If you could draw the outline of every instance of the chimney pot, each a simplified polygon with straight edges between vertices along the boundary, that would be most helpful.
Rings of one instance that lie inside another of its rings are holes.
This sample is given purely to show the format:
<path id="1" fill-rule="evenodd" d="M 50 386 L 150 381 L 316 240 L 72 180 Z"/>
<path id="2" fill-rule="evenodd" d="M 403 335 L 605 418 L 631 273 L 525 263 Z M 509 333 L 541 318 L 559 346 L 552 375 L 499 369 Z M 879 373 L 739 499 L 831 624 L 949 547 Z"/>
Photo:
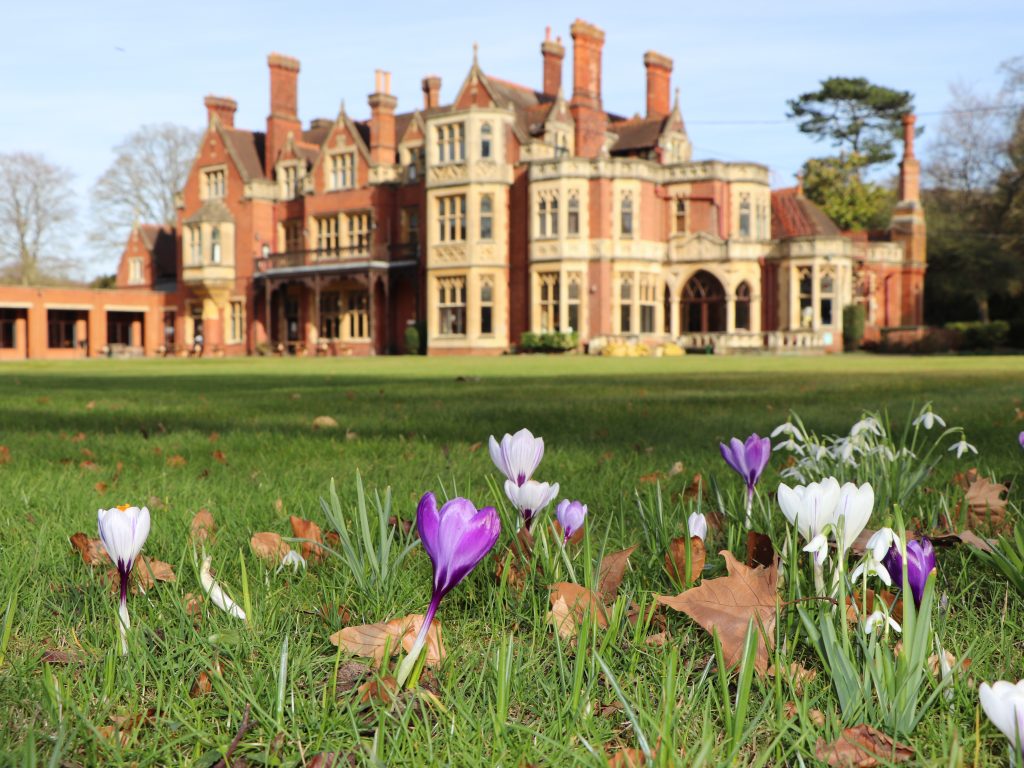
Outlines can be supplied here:
<path id="1" fill-rule="evenodd" d="M 424 78 L 422 82 L 422 88 L 424 95 L 424 108 L 429 109 L 439 107 L 439 100 L 441 84 L 441 78 L 435 75 L 431 75 Z"/>
<path id="2" fill-rule="evenodd" d="M 647 114 L 648 118 L 667 116 L 671 112 L 670 95 L 670 84 L 673 65 L 672 59 L 654 51 L 647 51 L 643 59 L 646 70 Z"/>
<path id="3" fill-rule="evenodd" d="M 217 115 L 222 125 L 227 128 L 234 128 L 234 116 L 237 109 L 237 102 L 231 98 L 208 95 L 204 100 L 204 104 L 207 109 L 208 123 L 212 122 L 213 116 Z"/>
<path id="4" fill-rule="evenodd" d="M 570 106 L 575 122 L 575 143 L 577 156 L 586 157 L 598 157 L 604 145 L 607 128 L 607 116 L 603 110 L 601 102 L 601 59 L 604 40 L 604 32 L 590 23 L 577 19 L 571 27 L 573 42 L 573 94 Z"/>
<path id="5" fill-rule="evenodd" d="M 547 27 L 545 39 L 542 43 L 541 48 L 543 63 L 543 94 L 554 98 L 560 89 L 561 85 L 563 62 L 565 50 L 560 41 L 551 41 L 550 27 Z"/>

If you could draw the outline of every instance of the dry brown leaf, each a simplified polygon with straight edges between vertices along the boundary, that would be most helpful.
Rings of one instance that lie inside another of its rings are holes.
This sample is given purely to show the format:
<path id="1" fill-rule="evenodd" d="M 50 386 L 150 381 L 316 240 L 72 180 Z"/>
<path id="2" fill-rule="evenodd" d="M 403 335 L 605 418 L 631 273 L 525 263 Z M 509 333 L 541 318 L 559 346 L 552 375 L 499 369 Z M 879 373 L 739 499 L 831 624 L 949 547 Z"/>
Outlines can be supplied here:
<path id="1" fill-rule="evenodd" d="M 642 484 L 653 484 L 659 481 L 662 477 L 662 473 L 659 471 L 654 471 L 654 472 L 640 476 L 637 481 Z"/>
<path id="2" fill-rule="evenodd" d="M 336 420 L 329 416 L 323 415 L 315 418 L 312 423 L 313 429 L 335 429 L 339 426 Z"/>
<path id="3" fill-rule="evenodd" d="M 290 546 L 284 541 L 280 535 L 274 532 L 257 532 L 251 537 L 250 546 L 254 554 L 274 566 L 278 565 L 281 561 L 290 551 Z"/>
<path id="4" fill-rule="evenodd" d="M 375 701 L 385 704 L 390 704 L 398 692 L 398 687 L 396 678 L 388 676 L 381 679 L 375 678 L 360 685 L 357 691 L 358 695 L 358 701 L 363 704 L 368 704 Z"/>
<path id="5" fill-rule="evenodd" d="M 1007 499 L 1002 496 L 1008 491 L 1007 485 L 1000 483 L 994 483 L 982 476 L 969 481 L 965 493 L 965 497 L 968 507 L 968 520 L 972 527 L 1004 529 L 1006 525 L 1006 509 Z"/>
<path id="6" fill-rule="evenodd" d="M 190 526 L 190 535 L 193 542 L 199 543 L 211 540 L 216 529 L 216 525 L 211 513 L 206 508 L 201 508 L 195 515 L 192 520 Z"/>
<path id="7" fill-rule="evenodd" d="M 689 500 L 696 499 L 702 492 L 704 487 L 701 473 L 696 473 L 683 494 L 684 500 Z"/>
<path id="8" fill-rule="evenodd" d="M 607 627 L 608 623 L 605 608 L 600 599 L 595 593 L 577 584 L 570 582 L 559 582 L 549 586 L 551 608 L 547 617 L 547 622 L 555 626 L 561 637 L 568 639 L 573 638 L 588 612 L 592 613 L 598 626 L 603 629 Z"/>
<path id="9" fill-rule="evenodd" d="M 391 621 L 343 628 L 330 636 L 331 642 L 356 655 L 372 659 L 379 664 L 387 650 L 390 655 L 395 655 L 401 646 L 407 652 L 411 650 L 425 617 L 420 614 L 411 614 Z M 435 618 L 428 631 L 425 645 L 426 665 L 438 665 L 446 655 L 441 635 L 441 623 Z"/>
<path id="10" fill-rule="evenodd" d="M 209 674 L 205 670 L 200 673 L 192 687 L 189 694 L 192 699 L 212 692 L 212 685 Z"/>
<path id="11" fill-rule="evenodd" d="M 186 465 L 187 461 L 184 457 L 179 454 L 175 454 L 168 457 L 166 461 L 167 466 L 175 468 L 182 467 Z"/>
<path id="12" fill-rule="evenodd" d="M 95 539 L 88 537 L 85 533 L 79 532 L 72 535 L 69 540 L 72 545 L 80 554 L 84 563 L 91 566 L 101 564 L 105 564 L 111 562 L 100 539 Z"/>
<path id="13" fill-rule="evenodd" d="M 64 665 L 80 663 L 81 660 L 77 652 L 73 649 L 47 649 L 42 655 L 40 659 L 40 663 L 57 664 Z"/>
<path id="14" fill-rule="evenodd" d="M 824 727 L 826 720 L 824 713 L 818 709 L 808 709 L 807 716 L 811 723 L 818 727 Z M 799 707 L 794 701 L 789 701 L 784 704 L 783 711 L 788 719 L 795 719 L 799 714 Z"/>
<path id="15" fill-rule="evenodd" d="M 218 462 L 226 465 L 227 461 L 226 456 L 224 452 L 218 449 L 212 452 L 212 458 Z"/>
<path id="16" fill-rule="evenodd" d="M 87 437 L 85 433 L 80 431 L 68 439 L 72 442 L 75 443 L 84 441 Z"/>
<path id="17" fill-rule="evenodd" d="M 295 516 L 289 516 L 293 534 L 297 538 L 310 540 L 301 542 L 302 556 L 308 561 L 322 560 L 326 552 L 322 549 L 323 539 L 320 527 L 311 521 Z"/>
<path id="18" fill-rule="evenodd" d="M 11 457 L 9 448 L 5 445 L 0 445 L 0 465 L 6 464 L 11 461 Z"/>
<path id="19" fill-rule="evenodd" d="M 144 591 L 155 585 L 155 581 L 166 582 L 173 582 L 177 580 L 172 566 L 167 563 L 141 555 L 136 558 L 132 571 L 136 576 L 136 580 Z"/>
<path id="20" fill-rule="evenodd" d="M 561 638 L 570 640 L 576 637 L 577 623 L 576 616 L 563 597 L 559 597 L 552 604 L 552 606 L 546 617 L 546 621 L 554 626 L 558 634 Z"/>
<path id="21" fill-rule="evenodd" d="M 192 593 L 186 593 L 184 597 L 185 599 L 185 608 L 186 614 L 193 618 L 199 616 L 202 612 L 203 596 Z"/>
<path id="22" fill-rule="evenodd" d="M 107 483 L 100 481 L 94 484 L 94 489 L 98 494 L 102 494 L 106 492 L 108 487 Z"/>
<path id="23" fill-rule="evenodd" d="M 753 619 L 758 638 L 755 668 L 759 674 L 765 674 L 770 660 L 770 650 L 774 645 L 778 603 L 777 591 L 778 569 L 777 562 L 770 568 L 751 568 L 736 560 L 729 550 L 723 550 L 721 554 L 726 562 L 728 576 L 709 580 L 676 596 L 655 596 L 658 602 L 688 615 L 710 633 L 717 631 L 722 644 L 724 659 L 728 667 L 732 667 L 740 662 L 749 622 Z"/>
<path id="24" fill-rule="evenodd" d="M 599 570 L 599 581 L 598 592 L 606 604 L 612 603 L 615 599 L 631 554 L 636 548 L 636 544 L 623 550 L 606 555 L 602 559 Z"/>
<path id="25" fill-rule="evenodd" d="M 651 646 L 658 647 L 665 645 L 668 640 L 668 635 L 666 631 L 662 631 L 648 636 L 645 640 L 645 644 Z"/>
<path id="26" fill-rule="evenodd" d="M 695 583 L 699 577 L 705 564 L 706 552 L 703 539 L 694 535 L 690 540 L 690 562 L 689 579 L 684 579 L 682 575 L 686 573 L 686 537 L 675 537 L 670 543 L 670 548 L 665 557 L 665 568 L 673 582 L 678 585 Z"/>
<path id="27" fill-rule="evenodd" d="M 609 768 L 642 768 L 648 763 L 644 754 L 639 748 L 625 747 L 619 749 L 608 757 L 608 764 Z"/>
<path id="28" fill-rule="evenodd" d="M 84 460 L 79 463 L 79 468 L 92 472 L 99 471 L 100 467 L 97 463 L 91 460 Z"/>
<path id="29" fill-rule="evenodd" d="M 209 434 L 208 438 L 211 443 L 216 443 L 220 437 L 219 432 L 214 431 Z"/>
<path id="30" fill-rule="evenodd" d="M 872 768 L 876 766 L 909 761 L 914 757 L 914 750 L 909 746 L 896 742 L 890 737 L 866 724 L 860 724 L 844 729 L 839 737 L 831 744 L 826 744 L 824 738 L 818 738 L 815 752 L 817 759 L 826 762 L 831 766 L 838 766 L 858 768 Z"/>
<path id="31" fill-rule="evenodd" d="M 134 731 L 139 728 L 153 723 L 156 710 L 150 707 L 146 712 L 131 716 L 124 716 L 114 715 L 110 716 L 111 725 L 102 726 L 97 729 L 100 734 L 109 740 L 117 740 L 122 748 L 127 746 Z"/>

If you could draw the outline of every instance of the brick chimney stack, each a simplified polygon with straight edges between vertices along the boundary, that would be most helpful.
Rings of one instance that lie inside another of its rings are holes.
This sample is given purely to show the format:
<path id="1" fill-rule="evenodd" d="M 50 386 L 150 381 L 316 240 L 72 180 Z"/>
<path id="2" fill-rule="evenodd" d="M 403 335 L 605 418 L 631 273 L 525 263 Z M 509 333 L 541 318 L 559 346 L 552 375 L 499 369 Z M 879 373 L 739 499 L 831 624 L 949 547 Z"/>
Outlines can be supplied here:
<path id="1" fill-rule="evenodd" d="M 424 95 L 424 108 L 428 109 L 439 107 L 441 82 L 441 78 L 435 75 L 431 75 L 424 78 L 422 82 L 422 88 Z"/>
<path id="2" fill-rule="evenodd" d="M 565 49 L 561 42 L 561 37 L 551 40 L 551 29 L 548 25 L 545 34 L 545 39 L 542 43 L 541 48 L 543 60 L 543 94 L 555 98 L 561 86 L 563 62 Z"/>
<path id="3" fill-rule="evenodd" d="M 647 118 L 665 117 L 671 112 L 670 93 L 670 82 L 673 65 L 673 59 L 653 51 L 647 51 L 643 59 L 646 70 Z"/>
<path id="4" fill-rule="evenodd" d="M 397 104 L 397 98 L 390 94 L 390 85 L 391 73 L 380 70 L 375 70 L 375 91 L 369 96 L 368 101 L 371 108 L 370 133 L 370 152 L 371 162 L 376 165 L 394 165 L 396 157 L 395 111 Z"/>
<path id="5" fill-rule="evenodd" d="M 272 52 L 267 59 L 270 76 L 270 113 L 267 119 L 267 125 L 265 155 L 265 173 L 271 175 L 279 153 L 287 140 L 289 133 L 300 139 L 302 131 L 297 112 L 297 89 L 300 66 L 298 59 Z"/>
<path id="6" fill-rule="evenodd" d="M 920 202 L 920 164 L 915 156 L 913 147 L 916 117 L 912 114 L 903 115 L 902 121 L 904 133 L 904 154 L 900 166 L 899 189 L 899 201 Z"/>
<path id="7" fill-rule="evenodd" d="M 218 117 L 222 125 L 227 128 L 234 128 L 234 116 L 237 109 L 237 102 L 231 98 L 209 95 L 204 98 L 204 104 L 207 110 L 208 116 L 208 125 L 212 123 L 214 115 Z"/>
<path id="8" fill-rule="evenodd" d="M 574 118 L 576 135 L 575 140 L 576 154 L 582 157 L 598 157 L 605 141 L 607 121 L 601 102 L 601 59 L 604 40 L 604 32 L 590 23 L 577 19 L 571 27 L 574 47 L 573 71 L 574 87 L 570 108 Z"/>

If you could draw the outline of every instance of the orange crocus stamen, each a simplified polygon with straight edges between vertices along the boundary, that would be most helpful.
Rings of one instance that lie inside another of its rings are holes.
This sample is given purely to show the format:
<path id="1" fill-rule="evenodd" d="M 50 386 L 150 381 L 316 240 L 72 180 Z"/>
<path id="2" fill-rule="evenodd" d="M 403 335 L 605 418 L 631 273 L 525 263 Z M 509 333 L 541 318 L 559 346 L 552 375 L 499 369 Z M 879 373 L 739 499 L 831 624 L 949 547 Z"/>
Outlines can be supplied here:
<path id="1" fill-rule="evenodd" d="M 131 507 L 133 505 L 129 504 L 120 504 L 122 505 L 117 505 L 116 508 L 121 511 L 125 511 Z"/>

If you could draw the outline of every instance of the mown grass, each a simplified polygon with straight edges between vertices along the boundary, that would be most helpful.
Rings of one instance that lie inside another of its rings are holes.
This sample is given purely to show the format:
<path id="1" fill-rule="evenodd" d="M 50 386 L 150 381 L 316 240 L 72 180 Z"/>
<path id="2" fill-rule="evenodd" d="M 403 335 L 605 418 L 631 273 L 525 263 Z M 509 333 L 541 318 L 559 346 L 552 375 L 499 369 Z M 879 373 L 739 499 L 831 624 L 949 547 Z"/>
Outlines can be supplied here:
<path id="1" fill-rule="evenodd" d="M 603 745 L 637 745 L 637 737 L 596 657 L 605 660 L 650 742 L 662 737 L 662 763 L 812 764 L 816 738 L 834 733 L 835 698 L 823 673 L 802 695 L 831 718 L 825 730 L 782 712 L 785 702 L 803 698 L 770 680 L 756 680 L 741 744 L 727 744 L 707 634 L 682 614 L 668 615 L 669 646 L 648 647 L 641 632 L 625 626 L 612 643 L 599 633 L 576 649 L 558 641 L 546 623 L 547 583 L 540 573 L 520 592 L 497 585 L 490 560 L 446 598 L 439 612 L 449 657 L 436 673 L 439 704 L 360 707 L 352 690 L 329 696 L 337 654 L 327 637 L 343 625 L 334 606 L 346 605 L 355 624 L 423 611 L 429 598 L 430 562 L 417 547 L 385 595 L 360 594 L 349 574 L 333 560 L 303 572 L 274 574 L 248 551 L 250 535 L 263 530 L 289 534 L 289 514 L 325 523 L 318 503 L 334 476 L 345 507 L 354 506 L 356 470 L 370 489 L 392 486 L 398 516 L 412 521 L 417 500 L 426 489 L 492 503 L 486 437 L 527 426 L 546 439 L 547 452 L 536 478 L 561 483 L 561 496 L 588 503 L 591 552 L 640 543 L 620 593 L 649 606 L 652 594 L 672 592 L 659 552 L 644 539 L 636 510 L 636 491 L 651 494 L 655 472 L 676 529 L 695 502 L 675 501 L 697 471 L 737 501 L 736 482 L 718 455 L 717 441 L 775 427 L 793 409 L 818 432 L 845 432 L 864 410 L 886 409 L 901 424 L 912 406 L 929 401 L 950 423 L 964 426 L 981 455 L 958 463 L 947 456 L 930 484 L 952 499 L 950 479 L 956 469 L 976 465 L 1002 479 L 1014 479 L 1024 464 L 1015 436 L 1023 428 L 1024 358 L 909 359 L 851 356 L 831 358 L 602 360 L 575 358 L 153 361 L 14 364 L 0 368 L 0 441 L 11 457 L 0 469 L 0 610 L 17 595 L 12 631 L 0 675 L 0 760 L 16 764 L 213 764 L 233 739 L 247 703 L 253 724 L 234 751 L 235 763 L 302 765 L 324 750 L 349 755 L 359 765 L 600 765 Z M 939 586 L 950 598 L 942 638 L 948 649 L 971 656 L 975 681 L 1024 677 L 1021 647 L 1024 601 L 960 547 L 940 552 Z M 72 553 L 66 537 L 79 530 L 95 536 L 96 508 L 153 499 L 153 528 L 144 552 L 174 565 L 179 580 L 130 598 L 132 654 L 124 661 L 117 652 L 114 600 L 104 579 Z M 910 740 L 920 764 L 1005 764 L 1005 742 L 983 717 L 976 731 L 977 692 L 964 679 L 952 700 L 932 709 Z M 185 611 L 185 594 L 200 592 L 187 525 L 202 506 L 211 511 L 220 528 L 209 548 L 219 580 L 241 601 L 241 561 L 245 563 L 254 614 L 245 625 L 212 608 L 195 621 Z M 155 714 L 120 741 L 101 730 L 116 718 L 150 711 Z M 512 637 L 513 660 L 507 689 L 496 669 L 495 654 Z M 211 693 L 193 698 L 188 694 L 198 675 L 220 664 Z M 39 659 L 46 650 L 73 650 L 76 663 L 43 665 Z M 778 456 L 763 481 L 762 500 L 778 484 Z M 336 418 L 340 429 L 314 431 L 311 421 L 322 414 Z M 288 638 L 286 686 L 277 683 L 284 638 Z M 1015 514 L 1023 497 L 1017 483 L 1009 492 Z M 721 558 L 709 557 L 708 577 L 722 572 Z M 507 720 L 495 711 L 504 695 L 510 700 Z M 813 664 L 810 652 L 788 649 Z M 667 475 L 678 460 L 686 471 Z"/>

